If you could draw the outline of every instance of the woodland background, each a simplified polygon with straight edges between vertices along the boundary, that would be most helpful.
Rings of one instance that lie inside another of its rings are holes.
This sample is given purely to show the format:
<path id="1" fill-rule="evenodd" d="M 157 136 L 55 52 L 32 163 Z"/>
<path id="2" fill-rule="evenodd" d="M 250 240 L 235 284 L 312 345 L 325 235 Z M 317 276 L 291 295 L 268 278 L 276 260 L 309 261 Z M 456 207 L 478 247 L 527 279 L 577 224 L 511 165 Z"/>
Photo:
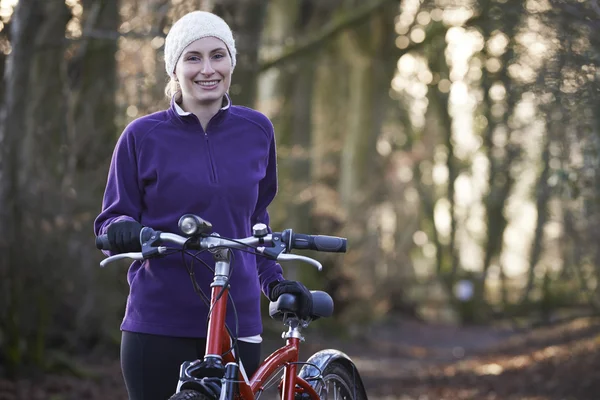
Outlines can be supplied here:
<path id="1" fill-rule="evenodd" d="M 272 228 L 349 237 L 349 251 L 345 256 L 315 254 L 325 265 L 323 273 L 286 265 L 286 275 L 333 294 L 337 317 L 321 323 L 320 328 L 343 338 L 359 338 L 399 316 L 436 324 L 525 327 L 580 315 L 596 315 L 600 304 L 600 119 L 599 115 L 600 6 L 596 0 L 8 0 L 0 3 L 0 101 L 0 376 L 17 377 L 31 369 L 46 371 L 78 353 L 117 348 L 126 292 L 125 264 L 99 269 L 102 254 L 95 249 L 92 223 L 99 210 L 112 150 L 124 126 L 134 118 L 169 106 L 163 90 L 167 80 L 162 55 L 165 35 L 174 20 L 194 9 L 211 10 L 227 19 L 235 34 L 239 56 L 230 93 L 234 103 L 254 107 L 271 117 L 277 134 L 280 190 L 271 210 Z"/>

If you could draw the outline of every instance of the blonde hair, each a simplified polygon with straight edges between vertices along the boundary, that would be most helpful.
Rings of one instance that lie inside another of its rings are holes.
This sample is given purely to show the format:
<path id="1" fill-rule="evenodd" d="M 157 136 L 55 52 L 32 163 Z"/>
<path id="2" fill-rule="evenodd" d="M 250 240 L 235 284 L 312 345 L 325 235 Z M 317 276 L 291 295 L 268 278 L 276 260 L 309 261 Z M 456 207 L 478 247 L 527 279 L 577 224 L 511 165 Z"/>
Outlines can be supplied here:
<path id="1" fill-rule="evenodd" d="M 180 90 L 178 82 L 172 77 L 171 77 L 165 88 L 165 94 L 170 100 L 175 94 L 176 93 L 180 91 Z"/>

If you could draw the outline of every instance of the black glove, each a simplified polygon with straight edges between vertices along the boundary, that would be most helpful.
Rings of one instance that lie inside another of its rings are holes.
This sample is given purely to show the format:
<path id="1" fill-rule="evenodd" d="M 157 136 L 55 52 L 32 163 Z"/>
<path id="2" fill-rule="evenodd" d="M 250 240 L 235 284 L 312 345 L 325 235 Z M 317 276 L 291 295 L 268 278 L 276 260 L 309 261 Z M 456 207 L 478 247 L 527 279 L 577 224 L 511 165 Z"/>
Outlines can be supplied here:
<path id="1" fill-rule="evenodd" d="M 140 234 L 141 230 L 143 227 L 139 222 L 126 220 L 127 221 L 121 221 L 110 224 L 107 230 L 107 235 L 112 251 L 116 253 L 135 252 L 141 251 Z"/>
<path id="2" fill-rule="evenodd" d="M 298 317 L 301 319 L 306 319 L 311 316 L 313 302 L 311 293 L 301 282 L 284 280 L 279 282 L 275 282 L 272 284 L 269 297 L 271 301 L 276 301 L 280 295 L 287 293 L 296 295 L 299 301 L 299 306 Z"/>

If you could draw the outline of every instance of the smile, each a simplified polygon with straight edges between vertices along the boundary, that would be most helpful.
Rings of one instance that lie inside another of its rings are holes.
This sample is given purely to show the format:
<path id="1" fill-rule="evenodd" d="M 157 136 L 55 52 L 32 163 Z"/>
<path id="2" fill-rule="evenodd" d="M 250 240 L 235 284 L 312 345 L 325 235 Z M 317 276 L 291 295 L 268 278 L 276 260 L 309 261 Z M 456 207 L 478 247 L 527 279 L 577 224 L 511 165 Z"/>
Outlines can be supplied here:
<path id="1" fill-rule="evenodd" d="M 217 85 L 220 81 L 218 80 L 213 80 L 209 81 L 195 81 L 195 83 L 201 86 L 209 87 Z"/>

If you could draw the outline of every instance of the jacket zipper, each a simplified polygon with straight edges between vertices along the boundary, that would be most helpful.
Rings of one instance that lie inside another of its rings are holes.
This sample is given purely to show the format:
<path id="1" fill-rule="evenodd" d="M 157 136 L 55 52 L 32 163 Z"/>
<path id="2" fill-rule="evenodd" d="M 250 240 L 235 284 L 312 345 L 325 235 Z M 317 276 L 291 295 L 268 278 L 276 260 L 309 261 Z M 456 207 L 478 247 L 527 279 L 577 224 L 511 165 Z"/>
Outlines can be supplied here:
<path id="1" fill-rule="evenodd" d="M 207 149 L 211 171 L 211 182 L 214 183 L 218 183 L 215 164 L 214 162 L 212 153 L 209 141 L 208 133 L 207 130 L 205 133 L 205 137 Z"/>

